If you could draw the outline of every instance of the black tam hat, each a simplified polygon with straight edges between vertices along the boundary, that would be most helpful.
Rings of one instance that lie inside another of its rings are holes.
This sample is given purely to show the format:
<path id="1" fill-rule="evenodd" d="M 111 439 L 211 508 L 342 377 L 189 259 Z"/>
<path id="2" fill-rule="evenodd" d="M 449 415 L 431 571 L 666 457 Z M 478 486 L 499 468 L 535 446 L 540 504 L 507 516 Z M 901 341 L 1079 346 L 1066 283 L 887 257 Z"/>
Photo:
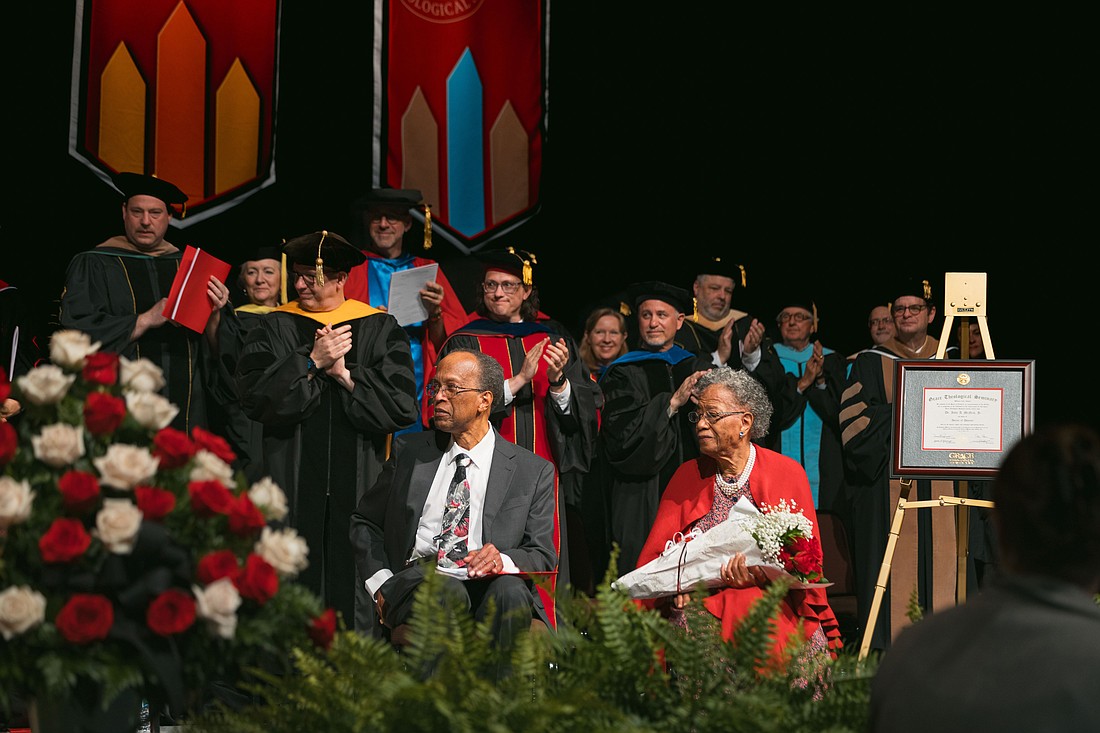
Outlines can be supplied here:
<path id="1" fill-rule="evenodd" d="M 511 273 L 521 278 L 525 285 L 533 285 L 533 266 L 538 264 L 535 254 L 509 246 L 503 249 L 481 252 L 476 255 L 484 266 L 484 270 L 496 269 Z"/>
<path id="2" fill-rule="evenodd" d="M 320 231 L 293 238 L 284 245 L 283 251 L 286 255 L 288 266 L 296 264 L 305 264 L 315 266 L 318 274 L 318 284 L 323 284 L 324 279 L 323 271 L 348 272 L 355 266 L 367 260 L 365 254 L 339 235 L 328 231 Z"/>
<path id="3" fill-rule="evenodd" d="M 114 184 L 123 195 L 125 202 L 136 195 L 148 195 L 159 199 L 166 204 L 173 214 L 177 213 L 172 205 L 183 205 L 188 200 L 188 196 L 175 185 L 165 180 L 153 176 L 129 172 L 120 172 L 113 177 Z"/>
<path id="4" fill-rule="evenodd" d="M 647 300 L 659 300 L 668 304 L 675 308 L 681 313 L 692 313 L 692 298 L 688 290 L 660 281 L 646 281 L 637 283 L 628 288 L 633 309 L 636 312 L 640 304 Z"/>
<path id="5" fill-rule="evenodd" d="M 269 259 L 280 261 L 282 257 L 282 250 L 279 246 L 271 245 L 261 245 L 252 250 L 241 262 Z"/>
<path id="6" fill-rule="evenodd" d="M 931 284 L 931 280 L 917 276 L 903 277 L 898 283 L 896 283 L 891 294 L 892 301 L 899 297 L 912 296 L 923 298 L 930 306 L 935 295 Z"/>
<path id="7" fill-rule="evenodd" d="M 727 277 L 734 281 L 734 287 L 746 287 L 746 271 L 744 266 L 722 256 L 709 256 L 702 259 L 696 266 L 696 275 L 711 275 Z"/>

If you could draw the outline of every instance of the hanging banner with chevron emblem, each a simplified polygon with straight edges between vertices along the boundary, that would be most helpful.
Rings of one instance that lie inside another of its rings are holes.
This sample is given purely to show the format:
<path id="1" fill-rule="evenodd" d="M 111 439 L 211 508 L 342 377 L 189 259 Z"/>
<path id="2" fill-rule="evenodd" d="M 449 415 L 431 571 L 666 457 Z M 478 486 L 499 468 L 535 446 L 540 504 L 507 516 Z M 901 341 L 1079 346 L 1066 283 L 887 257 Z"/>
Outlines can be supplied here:
<path id="1" fill-rule="evenodd" d="M 532 216 L 538 207 L 544 137 L 546 131 L 549 0 L 375 0 L 374 125 L 374 185 L 420 189 L 431 208 L 433 231 L 468 253 L 511 230 Z"/>
<path id="2" fill-rule="evenodd" d="M 77 0 L 71 101 L 70 152 L 109 184 L 113 173 L 123 171 L 151 174 L 177 184 L 189 197 L 185 217 L 176 223 L 183 228 L 227 209 L 275 181 L 274 150 L 280 5 L 278 0 L 146 0 Z"/>

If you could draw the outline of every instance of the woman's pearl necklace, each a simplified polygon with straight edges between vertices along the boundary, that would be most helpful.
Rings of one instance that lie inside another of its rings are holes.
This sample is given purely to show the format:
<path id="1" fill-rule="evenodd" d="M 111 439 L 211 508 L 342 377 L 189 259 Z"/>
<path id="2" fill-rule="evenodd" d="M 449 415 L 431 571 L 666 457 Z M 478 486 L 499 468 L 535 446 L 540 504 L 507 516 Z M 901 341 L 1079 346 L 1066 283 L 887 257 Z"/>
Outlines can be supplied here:
<path id="1" fill-rule="evenodd" d="M 732 482 L 725 479 L 720 470 L 716 473 L 715 478 L 717 487 L 727 496 L 732 496 L 739 491 L 748 482 L 749 476 L 754 465 L 756 454 L 755 445 L 750 443 L 750 454 L 744 468 L 739 475 L 734 478 Z"/>

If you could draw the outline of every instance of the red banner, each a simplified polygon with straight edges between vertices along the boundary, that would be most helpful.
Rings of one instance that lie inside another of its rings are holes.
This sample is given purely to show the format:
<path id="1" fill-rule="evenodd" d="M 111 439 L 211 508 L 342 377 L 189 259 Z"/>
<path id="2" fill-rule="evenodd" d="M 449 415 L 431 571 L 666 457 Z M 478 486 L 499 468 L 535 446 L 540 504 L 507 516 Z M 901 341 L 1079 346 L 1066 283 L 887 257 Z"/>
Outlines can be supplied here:
<path id="1" fill-rule="evenodd" d="M 142 0 L 139 8 L 128 0 L 77 0 L 73 67 L 81 69 L 72 82 L 70 152 L 109 183 L 112 172 L 129 171 L 156 175 L 177 184 L 188 196 L 187 215 L 178 225 L 182 226 L 202 220 L 274 182 L 273 149 L 275 118 L 279 0 Z"/>
<path id="2" fill-rule="evenodd" d="M 548 4 L 541 0 L 376 0 L 376 21 L 381 23 L 375 54 L 375 182 L 379 185 L 420 189 L 431 208 L 434 230 L 468 252 L 509 230 L 534 214 L 538 204 L 546 110 L 546 73 Z"/>

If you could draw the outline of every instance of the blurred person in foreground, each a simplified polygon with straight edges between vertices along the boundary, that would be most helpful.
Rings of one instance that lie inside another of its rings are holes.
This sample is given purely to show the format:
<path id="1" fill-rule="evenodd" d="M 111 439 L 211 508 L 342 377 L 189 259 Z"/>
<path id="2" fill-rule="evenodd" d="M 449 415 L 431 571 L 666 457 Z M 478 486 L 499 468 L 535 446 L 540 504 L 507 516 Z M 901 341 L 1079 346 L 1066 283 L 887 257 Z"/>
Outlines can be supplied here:
<path id="1" fill-rule="evenodd" d="M 663 494 L 651 532 L 638 558 L 638 568 L 657 558 L 675 535 L 697 529 L 703 532 L 729 520 L 730 511 L 740 498 L 746 497 L 759 509 L 793 501 L 817 531 L 817 519 L 805 470 L 792 459 L 753 443 L 767 432 L 773 409 L 761 384 L 745 371 L 721 367 L 703 373 L 693 384 L 696 403 L 688 417 L 694 424 L 700 456 L 682 464 L 671 478 Z M 841 649 L 840 630 L 823 588 L 791 589 L 778 612 L 773 647 L 773 663 L 782 664 L 788 643 L 806 644 L 803 660 L 820 659 Z M 730 556 L 721 569 L 722 586 L 712 590 L 703 602 L 703 609 L 721 621 L 722 638 L 728 640 L 753 603 L 763 595 L 761 588 L 770 582 L 761 567 L 747 565 L 743 553 Z M 691 628 L 690 591 L 643 603 L 658 608 L 675 624 Z"/>
<path id="2" fill-rule="evenodd" d="M 1066 424 L 1042 427 L 1013 445 L 993 481 L 994 517 L 1002 570 L 987 587 L 960 606 L 927 617 L 904 630 L 885 653 L 871 685 L 871 730 L 893 733 L 988 730 L 1009 733 L 1094 730 L 1100 720 L 1100 695 L 1096 694 L 1100 670 L 1100 510 L 1100 434 L 1090 426 Z"/>

